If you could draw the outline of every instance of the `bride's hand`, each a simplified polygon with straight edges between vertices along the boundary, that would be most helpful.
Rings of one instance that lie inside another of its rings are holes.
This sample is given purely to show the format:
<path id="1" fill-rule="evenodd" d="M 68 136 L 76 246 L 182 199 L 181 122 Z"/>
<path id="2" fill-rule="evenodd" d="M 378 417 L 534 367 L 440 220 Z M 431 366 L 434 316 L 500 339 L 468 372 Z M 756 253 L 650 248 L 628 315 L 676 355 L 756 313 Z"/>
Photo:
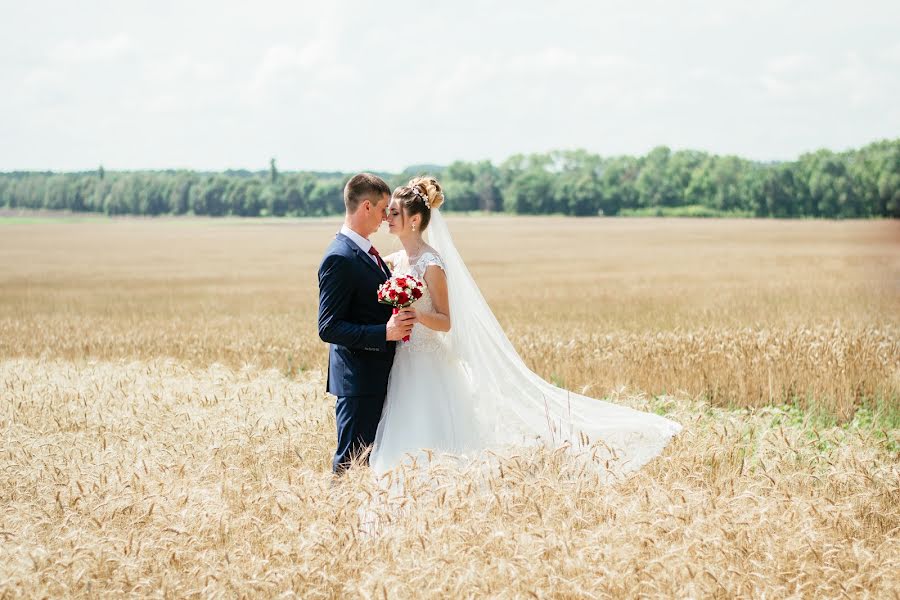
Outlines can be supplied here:
<path id="1" fill-rule="evenodd" d="M 420 323 L 416 309 L 411 306 L 401 309 L 400 308 L 400 313 L 406 313 L 411 318 L 407 321 L 412 324 Z"/>

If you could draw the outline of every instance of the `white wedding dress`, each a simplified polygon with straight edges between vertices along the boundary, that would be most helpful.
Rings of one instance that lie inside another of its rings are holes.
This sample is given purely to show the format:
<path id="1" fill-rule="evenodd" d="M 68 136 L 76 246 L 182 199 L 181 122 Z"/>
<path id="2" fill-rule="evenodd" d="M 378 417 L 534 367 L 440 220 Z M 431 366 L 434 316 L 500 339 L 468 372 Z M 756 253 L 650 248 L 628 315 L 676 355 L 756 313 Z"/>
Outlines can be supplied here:
<path id="1" fill-rule="evenodd" d="M 427 235 L 431 250 L 410 261 L 402 250 L 385 258 L 394 264 L 393 275 L 412 274 L 423 281 L 426 268 L 433 265 L 443 269 L 447 278 L 451 325 L 450 333 L 435 332 L 420 324 L 414 325 L 409 342 L 398 342 L 382 415 L 370 460 L 371 468 L 379 475 L 403 464 L 419 464 L 442 457 L 473 459 L 489 455 L 495 457 L 524 446 L 570 447 L 573 451 L 589 450 L 615 476 L 635 470 L 660 453 L 682 426 L 664 417 L 572 393 L 548 383 L 527 368 L 499 325 L 458 253 L 440 211 L 434 209 Z M 428 290 L 414 305 L 420 311 L 434 310 Z"/>
<path id="2" fill-rule="evenodd" d="M 380 474 L 401 463 L 404 459 L 410 462 L 427 458 L 428 454 L 443 454 L 460 455 L 481 449 L 487 440 L 486 432 L 479 430 L 481 420 L 476 416 L 475 398 L 460 362 L 451 351 L 447 335 L 418 324 L 413 329 L 408 342 L 398 342 L 391 372 L 383 411 L 370 461 L 373 470 Z M 403 251 L 384 258 L 394 265 L 393 274 L 397 276 L 411 274 L 423 282 L 426 269 L 433 264 L 444 269 L 442 258 L 432 252 L 425 252 L 411 263 Z M 433 312 L 433 305 L 427 286 L 424 295 L 414 304 L 418 311 Z"/>

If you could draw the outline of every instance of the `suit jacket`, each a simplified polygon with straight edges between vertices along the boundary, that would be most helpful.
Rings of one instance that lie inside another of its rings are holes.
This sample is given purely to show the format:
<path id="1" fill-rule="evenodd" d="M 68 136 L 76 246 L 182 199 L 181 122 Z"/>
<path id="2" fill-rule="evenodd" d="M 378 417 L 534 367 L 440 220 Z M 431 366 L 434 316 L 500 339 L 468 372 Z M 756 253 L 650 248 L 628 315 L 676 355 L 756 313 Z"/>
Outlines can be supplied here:
<path id="1" fill-rule="evenodd" d="M 318 329 L 321 340 L 330 343 L 327 391 L 338 396 L 385 395 L 396 343 L 386 341 L 386 324 L 392 313 L 392 307 L 377 302 L 377 289 L 388 277 L 368 255 L 346 236 L 339 233 L 327 249 L 318 271 L 319 293 Z"/>

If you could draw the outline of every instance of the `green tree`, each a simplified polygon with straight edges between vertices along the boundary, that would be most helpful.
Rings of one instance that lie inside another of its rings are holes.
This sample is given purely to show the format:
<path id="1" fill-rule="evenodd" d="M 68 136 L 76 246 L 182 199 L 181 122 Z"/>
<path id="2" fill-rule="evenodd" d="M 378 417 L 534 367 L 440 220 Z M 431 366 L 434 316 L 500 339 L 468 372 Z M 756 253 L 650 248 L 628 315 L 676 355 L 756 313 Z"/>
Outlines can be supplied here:
<path id="1" fill-rule="evenodd" d="M 302 216 L 308 214 L 308 210 L 307 205 L 311 194 L 316 182 L 315 177 L 305 173 L 294 175 L 287 179 L 286 186 L 286 213 L 295 216 Z"/>
<path id="2" fill-rule="evenodd" d="M 12 208 L 13 196 L 11 189 L 12 186 L 11 181 L 4 178 L 0 178 L 0 206 Z"/>
<path id="3" fill-rule="evenodd" d="M 796 208 L 793 202 L 793 198 L 795 194 L 795 186 L 793 169 L 790 164 L 772 165 L 762 172 L 762 198 L 765 205 L 765 215 L 780 218 L 788 218 L 796 216 Z"/>
<path id="4" fill-rule="evenodd" d="M 505 210 L 519 214 L 546 214 L 552 212 L 555 205 L 555 197 L 553 193 L 553 177 L 541 168 L 530 168 L 527 170 L 519 173 L 511 182 L 504 192 L 503 200 Z"/>
<path id="5" fill-rule="evenodd" d="M 581 150 L 515 155 L 496 167 L 489 161 L 469 162 L 457 161 L 445 169 L 436 165 L 415 165 L 398 174 L 381 174 L 395 184 L 405 183 L 414 174 L 435 173 L 443 183 L 447 199 L 446 210 L 503 210 L 525 214 L 565 213 L 573 215 L 616 214 L 623 209 L 666 207 L 699 204 L 717 211 L 751 213 L 761 217 L 812 217 L 845 218 L 900 215 L 900 140 L 882 140 L 852 151 L 837 153 L 826 150 L 805 154 L 790 162 L 770 164 L 744 160 L 734 156 L 715 156 L 693 151 L 673 151 L 661 145 L 642 157 L 603 157 Z M 273 157 L 269 171 L 230 170 L 215 174 L 180 171 L 106 172 L 101 164 L 97 170 L 77 173 L 24 172 L 0 173 L 0 207 L 104 212 L 118 214 L 294 215 L 323 215 L 343 213 L 342 189 L 348 174 L 307 172 L 279 173 Z"/>
<path id="6" fill-rule="evenodd" d="M 611 159 L 604 164 L 600 176 L 600 183 L 602 191 L 602 200 L 599 208 L 607 215 L 616 215 L 621 208 L 629 209 L 638 208 L 639 196 L 636 183 L 640 170 L 639 162 L 635 157 L 624 156 Z"/>
<path id="7" fill-rule="evenodd" d="M 456 161 L 447 168 L 442 185 L 447 201 L 447 209 L 459 211 L 470 211 L 478 209 L 479 198 L 475 188 L 475 171 L 471 163 Z"/>
<path id="8" fill-rule="evenodd" d="M 853 182 L 848 172 L 848 167 L 846 162 L 842 157 L 827 150 L 820 150 L 814 154 L 814 166 L 809 179 L 809 190 L 811 197 L 817 208 L 818 215 L 829 218 L 839 217 L 844 218 L 860 216 L 860 208 L 857 196 L 853 187 Z"/>
<path id="9" fill-rule="evenodd" d="M 597 215 L 603 202 L 603 189 L 597 176 L 591 171 L 577 171 L 561 174 L 557 180 L 555 191 L 557 206 L 561 207 L 566 215 L 585 216 Z"/>
<path id="10" fill-rule="evenodd" d="M 287 203 L 284 191 L 280 185 L 269 184 L 265 185 L 262 191 L 261 197 L 265 205 L 265 215 L 281 217 L 286 215 L 287 209 Z"/>
<path id="11" fill-rule="evenodd" d="M 474 179 L 472 183 L 474 192 L 477 197 L 477 208 L 483 211 L 492 212 L 498 209 L 501 200 L 501 192 L 499 187 L 500 175 L 498 169 L 491 164 L 490 161 L 484 160 L 473 165 Z"/>
<path id="12" fill-rule="evenodd" d="M 343 190 L 344 184 L 341 180 L 328 179 L 317 181 L 310 194 L 308 205 L 312 215 L 319 216 L 339 214 L 343 214 L 345 210 L 343 198 Z"/>
<path id="13" fill-rule="evenodd" d="M 227 179 L 223 176 L 209 176 L 197 185 L 192 187 L 190 197 L 192 204 L 192 212 L 196 215 L 221 216 L 225 214 L 225 192 L 227 183 Z"/>
<path id="14" fill-rule="evenodd" d="M 185 214 L 190 211 L 192 207 L 191 198 L 191 189 L 195 182 L 191 174 L 185 171 L 181 171 L 171 177 L 168 192 L 169 197 L 168 204 L 172 213 L 176 215 L 180 215 Z"/>
<path id="15" fill-rule="evenodd" d="M 671 152 L 668 147 L 662 146 L 653 149 L 641 162 L 641 168 L 636 184 L 638 195 L 638 205 L 642 207 L 673 206 L 679 205 L 683 196 L 683 188 L 679 188 L 676 182 L 670 175 L 670 168 Z"/>

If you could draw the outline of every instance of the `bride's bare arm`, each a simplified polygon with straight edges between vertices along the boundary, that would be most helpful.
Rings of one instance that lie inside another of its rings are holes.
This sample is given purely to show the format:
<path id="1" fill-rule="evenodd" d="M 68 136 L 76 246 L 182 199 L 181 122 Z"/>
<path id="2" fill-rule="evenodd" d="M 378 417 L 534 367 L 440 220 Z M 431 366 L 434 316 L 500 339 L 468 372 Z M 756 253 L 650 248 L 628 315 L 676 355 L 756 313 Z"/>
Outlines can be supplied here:
<path id="1" fill-rule="evenodd" d="M 415 321 L 435 331 L 448 332 L 451 327 L 447 282 L 446 275 L 441 267 L 434 265 L 429 265 L 425 271 L 424 278 L 432 301 L 434 312 L 428 312 L 415 310 L 416 317 Z M 410 308 L 415 309 L 415 304 Z"/>
<path id="2" fill-rule="evenodd" d="M 398 259 L 400 252 L 394 252 L 382 257 L 382 259 L 388 266 L 391 271 L 393 271 L 397 265 Z"/>

